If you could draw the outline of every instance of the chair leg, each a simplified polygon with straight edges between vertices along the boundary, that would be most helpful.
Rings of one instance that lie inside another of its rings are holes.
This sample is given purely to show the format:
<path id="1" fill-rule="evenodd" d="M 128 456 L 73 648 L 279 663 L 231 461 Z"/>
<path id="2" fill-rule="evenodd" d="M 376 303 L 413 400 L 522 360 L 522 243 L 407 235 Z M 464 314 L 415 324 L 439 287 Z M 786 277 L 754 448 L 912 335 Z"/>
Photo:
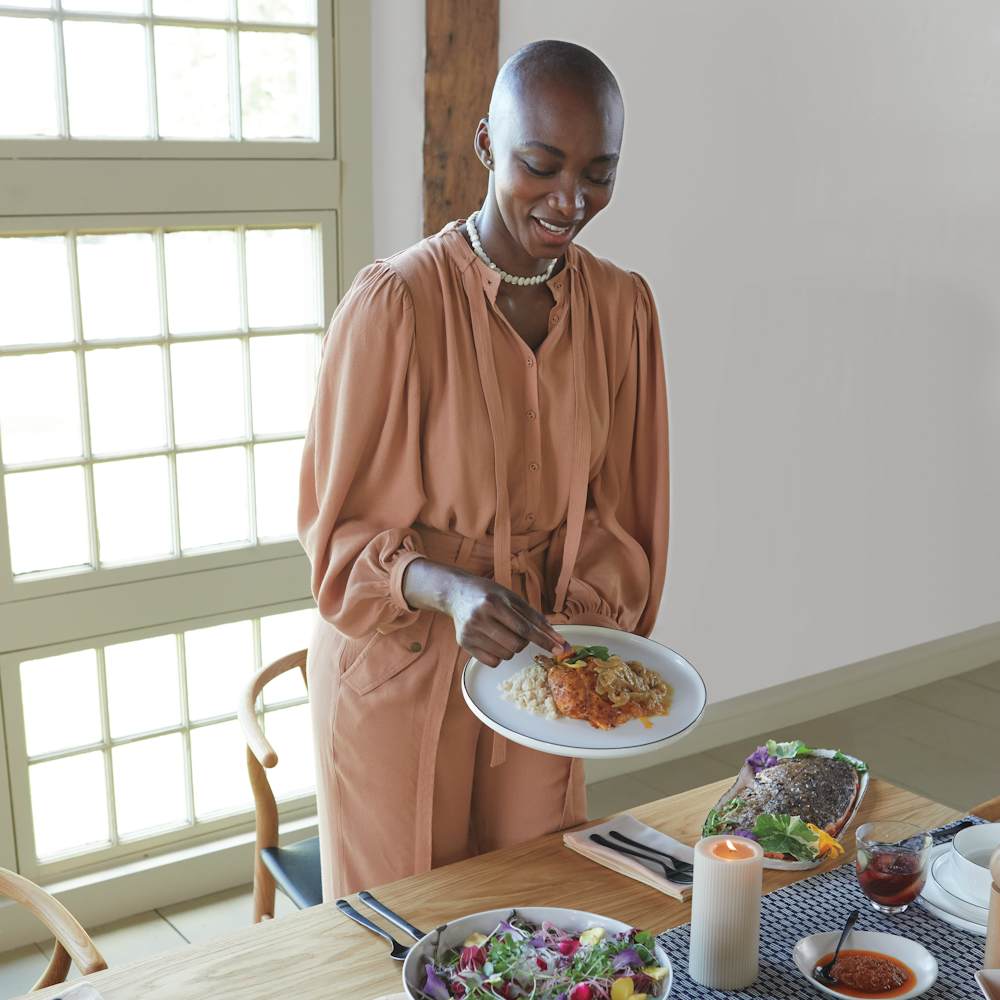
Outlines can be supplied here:
<path id="1" fill-rule="evenodd" d="M 253 914 L 254 924 L 266 919 L 273 919 L 274 915 L 276 892 L 276 884 L 273 876 L 258 857 L 255 863 L 253 902 L 254 916 Z"/>

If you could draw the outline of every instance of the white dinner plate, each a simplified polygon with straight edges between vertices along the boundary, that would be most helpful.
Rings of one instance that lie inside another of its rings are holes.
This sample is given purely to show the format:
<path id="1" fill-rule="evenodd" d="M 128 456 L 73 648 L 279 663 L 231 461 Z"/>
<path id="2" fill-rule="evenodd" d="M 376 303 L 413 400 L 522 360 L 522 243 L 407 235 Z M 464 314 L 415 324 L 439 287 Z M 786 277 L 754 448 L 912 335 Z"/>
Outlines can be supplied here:
<path id="1" fill-rule="evenodd" d="M 553 627 L 573 645 L 603 645 L 626 660 L 637 660 L 658 673 L 673 687 L 674 695 L 669 715 L 651 717 L 652 727 L 647 729 L 637 718 L 607 731 L 594 728 L 584 721 L 565 718 L 550 720 L 521 708 L 501 696 L 500 685 L 534 661 L 540 650 L 533 644 L 496 668 L 490 668 L 474 658 L 466 665 L 462 680 L 463 695 L 471 711 L 486 725 L 515 743 L 554 755 L 584 758 L 627 757 L 654 751 L 674 742 L 693 730 L 703 715 L 707 701 L 706 687 L 697 670 L 680 654 L 653 640 L 626 632 L 600 626 L 568 624 Z"/>
<path id="2" fill-rule="evenodd" d="M 845 950 L 866 950 L 888 955 L 907 965 L 915 975 L 917 984 L 910 990 L 897 996 L 897 1000 L 910 1000 L 926 992 L 936 982 L 938 974 L 938 963 L 932 954 L 920 944 L 904 937 L 881 932 L 855 931 L 851 932 L 845 944 Z M 843 999 L 845 994 L 828 988 L 817 981 L 812 974 L 820 959 L 833 952 L 840 937 L 840 931 L 832 931 L 812 935 L 802 939 L 795 945 L 792 954 L 795 965 L 806 979 L 819 991 Z"/>
<path id="3" fill-rule="evenodd" d="M 951 850 L 951 843 L 946 843 L 932 848 L 928 863 L 929 867 L 928 877 L 921 894 L 916 902 L 934 916 L 950 925 L 984 938 L 986 932 L 985 919 L 980 916 L 981 909 L 959 899 L 942 887 L 934 877 L 933 868 L 935 864 L 946 852 Z"/>
<path id="4" fill-rule="evenodd" d="M 971 920 L 985 924 L 988 918 L 988 908 L 963 895 L 963 890 L 959 883 L 954 879 L 950 864 L 951 851 L 944 851 L 931 858 L 928 868 L 928 882 L 933 883 L 934 887 L 943 894 L 957 914 Z"/>

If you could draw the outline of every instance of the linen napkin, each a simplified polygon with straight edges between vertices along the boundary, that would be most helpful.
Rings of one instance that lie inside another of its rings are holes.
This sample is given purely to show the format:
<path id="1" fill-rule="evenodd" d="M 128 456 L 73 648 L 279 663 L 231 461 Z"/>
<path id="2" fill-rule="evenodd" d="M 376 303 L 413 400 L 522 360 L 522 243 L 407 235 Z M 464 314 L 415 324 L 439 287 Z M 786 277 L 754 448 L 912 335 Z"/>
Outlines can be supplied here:
<path id="1" fill-rule="evenodd" d="M 599 845 L 589 839 L 592 834 L 596 833 L 608 838 L 609 831 L 614 830 L 636 842 L 670 854 L 679 860 L 693 863 L 694 853 L 693 848 L 646 824 L 626 813 L 617 816 L 608 821 L 579 830 L 565 833 L 563 839 L 566 846 L 586 857 L 612 870 L 641 882 L 683 902 L 691 898 L 691 885 L 674 883 L 665 878 L 659 865 L 647 865 L 638 859 L 634 859 Z"/>
<path id="2" fill-rule="evenodd" d="M 87 983 L 78 983 L 70 987 L 57 998 L 57 1000 L 102 1000 L 101 996 L 97 990 Z"/>

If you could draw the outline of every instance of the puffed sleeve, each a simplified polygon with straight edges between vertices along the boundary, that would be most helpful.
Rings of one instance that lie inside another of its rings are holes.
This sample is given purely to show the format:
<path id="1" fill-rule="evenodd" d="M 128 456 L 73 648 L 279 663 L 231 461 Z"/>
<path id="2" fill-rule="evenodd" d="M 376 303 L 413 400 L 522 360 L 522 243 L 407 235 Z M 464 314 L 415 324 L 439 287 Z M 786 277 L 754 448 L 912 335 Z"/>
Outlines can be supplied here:
<path id="1" fill-rule="evenodd" d="M 656 619 L 665 578 L 668 537 L 669 499 L 667 403 L 663 358 L 657 314 L 650 290 L 643 278 L 633 274 L 635 290 L 633 345 L 623 378 L 616 392 L 606 457 L 600 472 L 591 482 L 579 553 L 568 588 L 564 609 L 566 620 L 580 624 L 598 624 L 648 635 Z"/>
<path id="2" fill-rule="evenodd" d="M 420 539 L 412 527 L 424 502 L 421 467 L 419 374 L 415 350 L 413 308 L 405 282 L 387 265 L 379 261 L 361 272 L 339 305 L 325 337 L 315 401 L 306 436 L 300 479 L 297 535 L 311 562 L 311 589 L 322 617 L 348 636 L 361 637 L 376 631 L 389 632 L 412 623 L 419 613 L 408 607 L 401 590 L 403 570 L 422 554 Z"/>

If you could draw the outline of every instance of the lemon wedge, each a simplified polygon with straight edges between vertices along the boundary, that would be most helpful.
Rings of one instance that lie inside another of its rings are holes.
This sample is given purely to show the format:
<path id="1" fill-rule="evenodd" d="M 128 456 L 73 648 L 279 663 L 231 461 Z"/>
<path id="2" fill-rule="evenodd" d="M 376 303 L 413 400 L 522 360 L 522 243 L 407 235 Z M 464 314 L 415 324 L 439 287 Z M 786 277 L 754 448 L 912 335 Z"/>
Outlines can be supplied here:
<path id="1" fill-rule="evenodd" d="M 581 933 L 579 939 L 582 945 L 592 946 L 597 943 L 605 936 L 605 932 L 604 928 L 599 926 L 590 928 Z"/>

